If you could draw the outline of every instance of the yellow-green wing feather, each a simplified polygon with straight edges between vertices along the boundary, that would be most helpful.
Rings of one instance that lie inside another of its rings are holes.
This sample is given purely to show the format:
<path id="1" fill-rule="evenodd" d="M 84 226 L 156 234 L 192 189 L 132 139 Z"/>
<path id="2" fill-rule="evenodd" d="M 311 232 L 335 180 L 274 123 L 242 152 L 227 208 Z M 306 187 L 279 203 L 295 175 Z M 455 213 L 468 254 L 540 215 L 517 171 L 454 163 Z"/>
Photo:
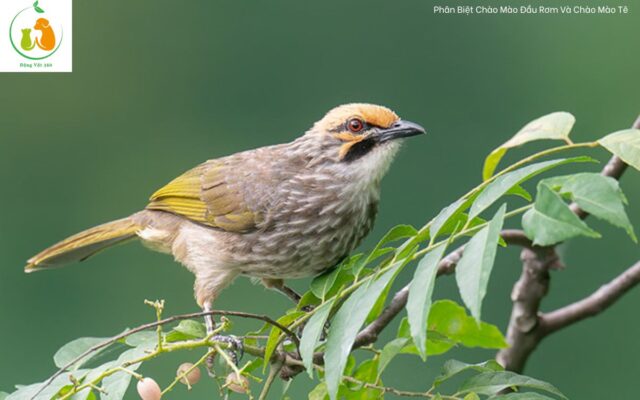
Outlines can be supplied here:
<path id="1" fill-rule="evenodd" d="M 210 161 L 191 170 L 178 177 L 152 195 L 147 209 L 165 211 L 180 215 L 198 223 L 232 232 L 247 232 L 255 229 L 261 219 L 259 213 L 252 210 L 247 206 L 238 185 L 228 182 L 229 176 L 224 172 L 228 167 L 219 162 Z"/>

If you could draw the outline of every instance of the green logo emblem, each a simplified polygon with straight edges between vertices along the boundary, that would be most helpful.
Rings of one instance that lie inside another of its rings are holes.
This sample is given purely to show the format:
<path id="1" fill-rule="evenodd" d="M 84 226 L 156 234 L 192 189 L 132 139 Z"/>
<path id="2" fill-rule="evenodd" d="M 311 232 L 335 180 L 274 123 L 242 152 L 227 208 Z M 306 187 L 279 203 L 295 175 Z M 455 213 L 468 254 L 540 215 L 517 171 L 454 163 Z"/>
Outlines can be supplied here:
<path id="1" fill-rule="evenodd" d="M 32 60 L 42 60 L 48 58 L 56 52 L 62 43 L 63 34 L 62 25 L 55 25 L 55 16 L 49 16 L 39 5 L 39 0 L 30 7 L 24 9 L 17 13 L 13 19 L 10 26 L 10 41 L 15 51 L 23 57 Z"/>

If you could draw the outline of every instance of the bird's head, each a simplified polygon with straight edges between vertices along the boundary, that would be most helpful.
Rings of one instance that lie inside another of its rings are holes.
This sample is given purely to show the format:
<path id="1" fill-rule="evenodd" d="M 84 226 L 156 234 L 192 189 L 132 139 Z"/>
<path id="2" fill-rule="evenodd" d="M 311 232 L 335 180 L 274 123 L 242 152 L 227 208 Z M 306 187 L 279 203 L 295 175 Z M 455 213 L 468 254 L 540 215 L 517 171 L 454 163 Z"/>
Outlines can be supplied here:
<path id="1" fill-rule="evenodd" d="M 336 178 L 340 177 L 351 182 L 357 182 L 365 187 L 372 183 L 378 183 L 388 169 L 404 138 L 424 134 L 424 128 L 412 122 L 403 120 L 391 110 L 382 106 L 358 103 L 339 106 L 331 110 L 320 120 L 301 138 L 294 142 L 301 152 L 312 160 L 308 165 L 326 167 Z"/>
<path id="2" fill-rule="evenodd" d="M 334 151 L 333 158 L 341 162 L 349 163 L 361 159 L 384 156 L 392 157 L 397 150 L 401 139 L 425 133 L 425 129 L 415 123 L 403 120 L 391 110 L 382 106 L 362 103 L 341 105 L 331 110 L 320 120 L 313 127 L 307 134 L 323 139 L 327 151 Z"/>

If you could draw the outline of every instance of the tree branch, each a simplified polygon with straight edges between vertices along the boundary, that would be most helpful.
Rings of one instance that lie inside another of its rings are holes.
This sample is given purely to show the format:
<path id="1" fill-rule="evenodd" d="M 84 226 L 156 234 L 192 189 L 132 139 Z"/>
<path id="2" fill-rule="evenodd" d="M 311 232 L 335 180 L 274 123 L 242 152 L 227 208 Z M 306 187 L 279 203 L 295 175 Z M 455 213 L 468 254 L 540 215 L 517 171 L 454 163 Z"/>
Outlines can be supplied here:
<path id="1" fill-rule="evenodd" d="M 297 336 L 287 328 L 281 324 L 267 316 L 242 312 L 218 310 L 200 312 L 178 315 L 170 317 L 150 323 L 144 324 L 115 336 L 112 337 L 90 348 L 72 360 L 62 367 L 46 381 L 34 396 L 35 397 L 39 394 L 56 379 L 60 375 L 91 354 L 135 333 L 161 326 L 177 321 L 202 317 L 209 315 L 234 316 L 244 318 L 261 320 L 278 328 L 290 337 L 298 346 L 299 344 Z"/>
<path id="2" fill-rule="evenodd" d="M 627 292 L 635 286 L 640 284 L 640 260 L 610 282 L 602 286 L 592 294 L 587 297 L 572 304 L 568 305 L 549 313 L 540 316 L 540 322 L 541 330 L 545 336 L 555 332 L 565 327 L 590 317 L 597 315 L 611 306 Z"/>
<path id="3" fill-rule="evenodd" d="M 512 293 L 513 308 L 507 331 L 507 341 L 510 346 L 499 351 L 496 357 L 497 361 L 507 369 L 516 372 L 522 371 L 530 355 L 544 337 L 550 333 L 586 318 L 589 314 L 575 314 L 577 304 L 591 311 L 585 304 L 590 306 L 594 305 L 606 307 L 615 301 L 631 287 L 635 285 L 626 275 L 629 271 L 617 278 L 610 285 L 620 280 L 620 284 L 624 289 L 618 291 L 612 290 L 617 294 L 610 300 L 593 301 L 592 296 L 599 296 L 600 290 L 581 302 L 568 306 L 561 314 L 551 313 L 554 329 L 545 328 L 543 322 L 545 317 L 539 315 L 539 307 L 543 297 L 547 294 L 549 286 L 549 271 L 562 266 L 553 247 L 542 248 L 535 247 L 522 250 L 523 271 L 521 276 L 514 286 Z M 600 174 L 619 180 L 628 166 L 620 158 L 613 156 L 602 170 Z M 586 218 L 588 214 L 574 203 L 570 205 L 573 212 L 582 219 Z M 640 115 L 631 128 L 640 129 Z M 560 324 L 558 318 L 564 315 L 566 323 Z"/>

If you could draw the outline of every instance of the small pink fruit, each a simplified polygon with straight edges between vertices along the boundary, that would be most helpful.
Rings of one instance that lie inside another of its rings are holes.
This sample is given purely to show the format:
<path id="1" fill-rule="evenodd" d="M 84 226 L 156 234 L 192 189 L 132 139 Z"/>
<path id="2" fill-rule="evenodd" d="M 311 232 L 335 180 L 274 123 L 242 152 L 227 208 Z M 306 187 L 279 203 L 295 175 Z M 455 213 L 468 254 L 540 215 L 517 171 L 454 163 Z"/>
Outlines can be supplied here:
<path id="1" fill-rule="evenodd" d="M 184 377 L 180 379 L 180 382 L 186 385 L 193 385 L 199 382 L 201 378 L 201 373 L 199 367 L 193 368 L 194 364 L 190 363 L 184 363 L 179 366 L 175 376 L 180 376 L 186 372 L 186 371 L 190 370 Z"/>
<path id="2" fill-rule="evenodd" d="M 249 385 L 248 379 L 240 374 L 239 380 L 235 372 L 231 372 L 233 373 L 228 374 L 226 378 L 226 382 L 225 384 L 228 389 L 234 392 L 243 394 L 247 393 L 247 389 Z"/>
<path id="3" fill-rule="evenodd" d="M 161 390 L 159 386 L 155 380 L 151 378 L 144 378 L 137 382 L 137 390 L 142 400 L 160 400 L 162 395 Z"/>

